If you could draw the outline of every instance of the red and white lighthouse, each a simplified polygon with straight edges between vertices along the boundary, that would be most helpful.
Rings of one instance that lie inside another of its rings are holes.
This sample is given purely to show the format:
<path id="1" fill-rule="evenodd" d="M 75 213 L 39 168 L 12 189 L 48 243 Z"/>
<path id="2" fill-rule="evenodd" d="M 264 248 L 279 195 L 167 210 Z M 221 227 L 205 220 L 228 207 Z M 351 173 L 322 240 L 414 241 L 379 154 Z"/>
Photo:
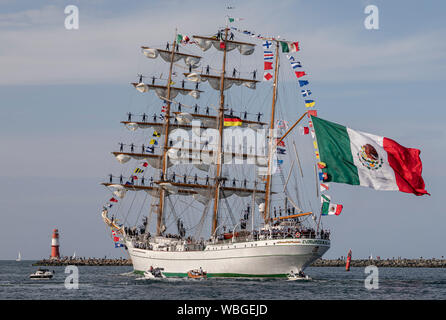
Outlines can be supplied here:
<path id="1" fill-rule="evenodd" d="M 58 259 L 60 258 L 59 249 L 59 236 L 58 229 L 54 229 L 53 231 L 51 249 L 51 259 Z"/>

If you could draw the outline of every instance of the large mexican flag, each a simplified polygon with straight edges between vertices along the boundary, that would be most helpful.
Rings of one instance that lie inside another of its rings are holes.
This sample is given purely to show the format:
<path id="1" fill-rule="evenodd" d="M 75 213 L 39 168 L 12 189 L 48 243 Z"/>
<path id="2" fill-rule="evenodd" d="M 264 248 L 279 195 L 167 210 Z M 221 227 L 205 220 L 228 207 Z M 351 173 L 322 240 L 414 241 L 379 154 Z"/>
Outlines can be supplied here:
<path id="1" fill-rule="evenodd" d="M 353 130 L 347 127 L 312 116 L 312 120 L 315 132 L 321 162 L 326 163 L 326 168 L 322 169 L 328 176 L 327 181 L 370 187 L 379 190 L 395 190 L 410 193 L 417 195 L 429 194 L 425 189 L 425 185 L 422 176 L 422 163 L 419 156 L 421 150 L 410 148 L 406 148 L 391 139 Z"/>

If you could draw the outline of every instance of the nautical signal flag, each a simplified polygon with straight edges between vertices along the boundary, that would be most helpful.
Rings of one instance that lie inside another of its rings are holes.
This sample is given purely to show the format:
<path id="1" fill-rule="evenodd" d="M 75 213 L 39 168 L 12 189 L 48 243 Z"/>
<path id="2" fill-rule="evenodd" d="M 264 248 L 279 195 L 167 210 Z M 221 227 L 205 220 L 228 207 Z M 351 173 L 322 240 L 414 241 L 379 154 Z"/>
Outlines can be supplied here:
<path id="1" fill-rule="evenodd" d="M 240 118 L 231 116 L 225 116 L 224 121 L 224 126 L 241 126 L 242 124 L 242 120 Z"/>
<path id="2" fill-rule="evenodd" d="M 272 79 L 273 75 L 269 72 L 264 72 L 264 78 L 263 76 L 264 81 L 270 81 Z"/>
<path id="3" fill-rule="evenodd" d="M 153 133 L 154 138 L 155 137 L 160 137 L 161 135 L 159 132 L 155 131 Z"/>
<path id="4" fill-rule="evenodd" d="M 134 173 L 139 174 L 137 173 L 142 173 L 145 171 L 143 169 L 137 168 L 134 170 Z"/>
<path id="5" fill-rule="evenodd" d="M 113 241 L 118 242 L 116 241 L 120 241 L 120 238 L 115 236 L 114 238 L 113 236 Z"/>
<path id="6" fill-rule="evenodd" d="M 149 146 L 146 148 L 146 152 L 150 153 L 154 153 L 154 147 L 153 146 Z"/>
<path id="7" fill-rule="evenodd" d="M 301 127 L 299 128 L 300 130 L 301 135 L 305 135 L 309 134 L 310 130 L 309 131 L 309 127 Z"/>
<path id="8" fill-rule="evenodd" d="M 113 197 L 108 201 L 113 202 L 118 202 L 118 200 Z"/>
<path id="9" fill-rule="evenodd" d="M 315 101 L 313 100 L 305 100 L 305 105 L 307 108 L 312 107 L 315 105 Z"/>
<path id="10" fill-rule="evenodd" d="M 273 51 L 265 50 L 264 53 L 264 60 L 273 60 L 274 56 L 274 55 Z"/>
<path id="11" fill-rule="evenodd" d="M 120 243 L 116 243 L 115 241 L 115 248 L 124 247 L 124 244 Z"/>
<path id="12" fill-rule="evenodd" d="M 319 172 L 319 180 L 324 181 L 328 180 L 328 174 L 325 172 Z"/>
<path id="13" fill-rule="evenodd" d="M 291 62 L 291 65 L 293 69 L 300 68 L 302 67 L 301 63 L 298 61 L 294 61 L 296 62 Z"/>
<path id="14" fill-rule="evenodd" d="M 319 169 L 327 168 L 326 167 L 326 163 L 322 162 L 318 162 L 317 165 Z"/>
<path id="15" fill-rule="evenodd" d="M 331 200 L 331 196 L 323 194 L 321 196 L 321 203 L 328 202 L 332 201 Z"/>
<path id="16" fill-rule="evenodd" d="M 285 147 L 285 142 L 283 140 L 279 142 L 279 139 L 276 139 L 276 143 L 278 147 L 279 146 Z"/>
<path id="17" fill-rule="evenodd" d="M 224 41 L 220 41 L 220 49 L 224 49 L 225 47 L 225 42 Z"/>
<path id="18" fill-rule="evenodd" d="M 272 70 L 273 68 L 272 66 L 273 62 L 271 62 L 265 61 L 264 64 L 264 70 Z"/>
<path id="19" fill-rule="evenodd" d="M 151 139 L 149 142 L 150 145 L 158 145 L 158 143 L 155 139 Z"/>
<path id="20" fill-rule="evenodd" d="M 311 90 L 301 90 L 301 93 L 303 97 L 306 97 L 312 94 Z"/>
<path id="21" fill-rule="evenodd" d="M 327 183 L 321 183 L 320 186 L 320 191 L 323 192 L 329 190 L 329 184 Z"/>
<path id="22" fill-rule="evenodd" d="M 286 154 L 286 149 L 281 148 L 277 148 L 277 153 L 280 154 Z"/>
<path id="23" fill-rule="evenodd" d="M 273 44 L 271 41 L 265 40 L 262 45 L 264 48 L 265 49 L 269 49 Z"/>
<path id="24" fill-rule="evenodd" d="M 309 84 L 309 81 L 307 80 L 298 80 L 300 87 L 302 87 Z"/>
<path id="25" fill-rule="evenodd" d="M 309 117 L 313 116 L 317 117 L 317 110 L 311 110 L 307 111 L 308 118 Z"/>
<path id="26" fill-rule="evenodd" d="M 296 71 L 295 74 L 297 78 L 304 77 L 302 76 L 308 75 L 303 71 Z"/>
<path id="27" fill-rule="evenodd" d="M 143 167 L 147 167 L 148 165 L 147 161 L 146 163 L 145 161 L 142 165 Z"/>

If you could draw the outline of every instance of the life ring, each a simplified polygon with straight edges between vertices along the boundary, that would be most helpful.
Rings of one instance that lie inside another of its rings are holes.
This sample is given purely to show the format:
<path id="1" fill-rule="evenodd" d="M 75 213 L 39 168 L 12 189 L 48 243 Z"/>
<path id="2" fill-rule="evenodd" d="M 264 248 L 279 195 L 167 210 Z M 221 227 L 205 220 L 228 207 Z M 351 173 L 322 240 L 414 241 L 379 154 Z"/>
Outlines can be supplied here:
<path id="1" fill-rule="evenodd" d="M 296 232 L 295 236 L 296 238 L 300 238 L 301 235 L 300 232 Z"/>

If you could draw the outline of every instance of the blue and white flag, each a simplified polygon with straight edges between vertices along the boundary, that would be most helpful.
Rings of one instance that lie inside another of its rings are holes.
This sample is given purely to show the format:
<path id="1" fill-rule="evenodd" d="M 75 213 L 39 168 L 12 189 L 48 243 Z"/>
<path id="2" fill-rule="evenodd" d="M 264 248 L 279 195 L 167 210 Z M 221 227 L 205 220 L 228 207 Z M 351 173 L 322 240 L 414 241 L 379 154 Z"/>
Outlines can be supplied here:
<path id="1" fill-rule="evenodd" d="M 299 82 L 300 87 L 302 87 L 309 84 L 309 81 L 305 80 L 298 80 Z"/>
<path id="2" fill-rule="evenodd" d="M 302 96 L 305 97 L 306 97 L 312 94 L 310 90 L 301 90 Z"/>
<path id="3" fill-rule="evenodd" d="M 264 48 L 264 50 L 270 49 L 270 48 L 273 44 L 271 41 L 265 40 L 262 45 Z"/>
<path id="4" fill-rule="evenodd" d="M 274 56 L 274 55 L 273 51 L 269 50 L 265 50 L 264 53 L 264 60 L 273 60 Z"/>
<path id="5" fill-rule="evenodd" d="M 293 69 L 300 68 L 302 67 L 301 63 L 298 61 L 294 62 L 291 62 L 291 65 Z"/>

